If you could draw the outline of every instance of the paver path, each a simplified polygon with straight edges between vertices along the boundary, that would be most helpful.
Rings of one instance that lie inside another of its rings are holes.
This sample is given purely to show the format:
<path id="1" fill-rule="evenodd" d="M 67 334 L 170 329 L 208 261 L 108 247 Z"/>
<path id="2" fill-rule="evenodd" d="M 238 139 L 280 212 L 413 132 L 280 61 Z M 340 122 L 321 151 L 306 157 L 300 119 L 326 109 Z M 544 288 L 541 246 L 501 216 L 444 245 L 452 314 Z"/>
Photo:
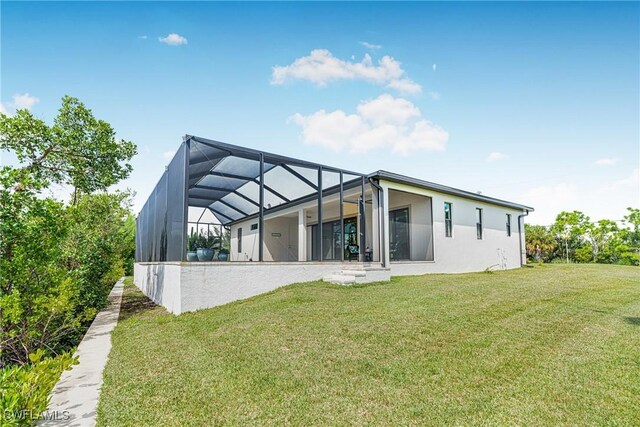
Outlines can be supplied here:
<path id="1" fill-rule="evenodd" d="M 116 325 L 118 320 L 123 292 L 123 285 L 124 277 L 115 284 L 108 297 L 109 305 L 97 315 L 78 347 L 75 354 L 79 356 L 79 364 L 74 366 L 71 370 L 64 372 L 52 392 L 52 396 L 47 415 L 56 419 L 39 421 L 38 426 L 94 426 L 96 422 L 97 409 L 100 392 L 103 380 L 102 375 L 111 347 L 111 334 Z"/>

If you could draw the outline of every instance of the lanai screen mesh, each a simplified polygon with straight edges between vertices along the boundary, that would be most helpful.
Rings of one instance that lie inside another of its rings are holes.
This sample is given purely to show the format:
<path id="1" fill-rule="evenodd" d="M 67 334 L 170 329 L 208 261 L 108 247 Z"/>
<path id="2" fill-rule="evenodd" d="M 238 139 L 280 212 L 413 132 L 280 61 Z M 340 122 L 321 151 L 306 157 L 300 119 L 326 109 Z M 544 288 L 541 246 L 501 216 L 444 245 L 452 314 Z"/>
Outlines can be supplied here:
<path id="1" fill-rule="evenodd" d="M 179 149 L 142 209 L 137 220 L 136 243 L 136 262 L 175 261 L 185 261 L 187 234 L 187 206 L 209 209 L 218 221 L 225 225 L 259 213 L 260 157 L 262 153 L 264 169 L 264 211 L 294 202 L 317 196 L 318 188 L 318 169 L 321 165 L 196 137 L 188 137 Z M 322 191 L 339 188 L 340 174 L 338 169 L 328 167 L 322 173 Z M 360 182 L 362 175 L 343 170 L 343 184 Z"/>

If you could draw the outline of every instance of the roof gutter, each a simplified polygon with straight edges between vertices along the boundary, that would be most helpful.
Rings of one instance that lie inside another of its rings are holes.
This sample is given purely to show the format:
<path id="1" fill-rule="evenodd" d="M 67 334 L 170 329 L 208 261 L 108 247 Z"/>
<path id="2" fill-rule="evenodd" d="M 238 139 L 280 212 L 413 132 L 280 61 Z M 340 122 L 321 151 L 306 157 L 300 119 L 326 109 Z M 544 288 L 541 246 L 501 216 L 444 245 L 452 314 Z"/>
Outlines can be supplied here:
<path id="1" fill-rule="evenodd" d="M 521 267 L 525 265 L 526 265 L 526 249 L 525 247 L 524 254 L 524 263 L 523 260 L 522 231 L 523 225 L 523 221 L 521 221 L 521 219 L 529 215 L 529 210 L 524 210 L 527 212 L 526 213 L 518 215 L 518 229 L 519 243 L 520 261 L 520 265 Z"/>

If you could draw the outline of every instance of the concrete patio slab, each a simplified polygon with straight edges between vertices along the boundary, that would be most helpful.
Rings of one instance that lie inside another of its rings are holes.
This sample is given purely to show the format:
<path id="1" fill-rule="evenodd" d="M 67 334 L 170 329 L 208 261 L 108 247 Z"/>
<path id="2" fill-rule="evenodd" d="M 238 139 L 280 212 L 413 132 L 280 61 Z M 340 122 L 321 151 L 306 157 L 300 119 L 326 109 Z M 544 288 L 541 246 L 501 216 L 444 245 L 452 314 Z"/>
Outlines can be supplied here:
<path id="1" fill-rule="evenodd" d="M 39 421 L 38 426 L 94 426 L 96 422 L 97 409 L 101 386 L 103 381 L 102 374 L 106 364 L 111 347 L 111 334 L 117 323 L 122 299 L 124 277 L 115 284 L 108 297 L 109 301 L 109 306 L 98 314 L 87 331 L 75 354 L 79 357 L 79 363 L 70 370 L 64 372 L 52 392 L 51 402 L 47 412 L 53 419 Z"/>

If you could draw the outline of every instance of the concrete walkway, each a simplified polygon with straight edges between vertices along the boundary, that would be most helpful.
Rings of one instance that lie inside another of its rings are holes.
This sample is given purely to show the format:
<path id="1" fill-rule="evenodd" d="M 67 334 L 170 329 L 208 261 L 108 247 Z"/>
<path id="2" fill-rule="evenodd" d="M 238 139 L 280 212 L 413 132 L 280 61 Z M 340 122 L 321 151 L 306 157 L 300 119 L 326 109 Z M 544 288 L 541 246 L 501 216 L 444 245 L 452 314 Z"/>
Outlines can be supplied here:
<path id="1" fill-rule="evenodd" d="M 75 354 L 79 356 L 79 364 L 74 366 L 72 370 L 63 372 L 60 379 L 52 391 L 52 397 L 48 410 L 48 414 L 56 414 L 54 419 L 40 421 L 37 426 L 94 426 L 96 422 L 98 401 L 103 380 L 102 374 L 106 364 L 111 347 L 111 334 L 117 323 L 119 315 L 123 291 L 123 277 L 115 285 L 108 297 L 109 301 L 109 306 L 98 314 L 87 331 Z"/>

